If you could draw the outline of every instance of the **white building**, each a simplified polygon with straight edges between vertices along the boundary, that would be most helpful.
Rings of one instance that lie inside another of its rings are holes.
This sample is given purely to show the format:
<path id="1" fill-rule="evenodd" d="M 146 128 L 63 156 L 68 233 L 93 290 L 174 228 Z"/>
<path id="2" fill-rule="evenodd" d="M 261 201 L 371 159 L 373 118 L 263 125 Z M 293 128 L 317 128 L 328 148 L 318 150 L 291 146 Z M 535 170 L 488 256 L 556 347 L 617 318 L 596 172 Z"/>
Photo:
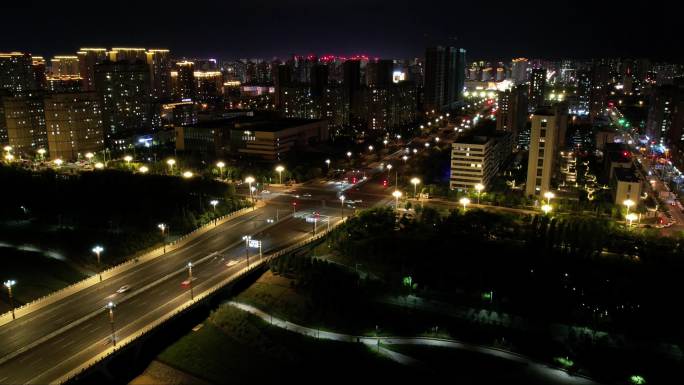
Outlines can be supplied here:
<path id="1" fill-rule="evenodd" d="M 469 189 L 480 183 L 487 186 L 501 168 L 512 152 L 512 137 L 510 132 L 497 131 L 483 135 L 476 134 L 460 137 L 452 144 L 450 189 Z"/>

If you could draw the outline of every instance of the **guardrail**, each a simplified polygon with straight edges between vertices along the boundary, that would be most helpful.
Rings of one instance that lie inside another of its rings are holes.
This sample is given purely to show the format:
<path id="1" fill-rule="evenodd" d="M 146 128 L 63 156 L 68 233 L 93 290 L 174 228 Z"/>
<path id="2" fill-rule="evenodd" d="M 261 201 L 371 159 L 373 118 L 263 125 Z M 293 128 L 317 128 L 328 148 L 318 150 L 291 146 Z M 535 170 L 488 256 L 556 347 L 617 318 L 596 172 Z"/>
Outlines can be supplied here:
<path id="1" fill-rule="evenodd" d="M 116 346 L 109 347 L 103 352 L 90 359 L 76 368 L 67 373 L 51 383 L 58 384 L 63 384 L 75 377 L 83 373 L 91 367 L 99 363 L 118 351 L 124 348 L 129 344 L 153 330 L 160 325 L 185 311 L 197 303 L 212 295 L 217 291 L 221 289 L 228 284 L 239 279 L 248 273 L 266 264 L 276 258 L 289 253 L 324 237 L 334 230 L 336 227 L 346 221 L 346 217 L 330 228 L 288 247 L 268 255 L 258 260 L 249 266 L 243 268 L 236 273 L 207 289 L 202 292 L 195 295 L 194 299 L 188 301 L 152 322 L 137 332 L 129 336 L 118 342 Z"/>
<path id="2" fill-rule="evenodd" d="M 218 218 L 209 222 L 165 245 L 155 247 L 148 251 L 142 251 L 137 253 L 131 258 L 119 264 L 102 271 L 101 274 L 103 280 L 111 278 L 128 270 L 133 267 L 156 258 L 170 252 L 174 251 L 183 246 L 198 236 L 203 234 L 217 226 L 237 217 L 250 212 L 263 205 L 263 202 L 258 202 L 256 206 L 244 208 Z M 14 309 L 16 318 L 26 315 L 58 301 L 100 282 L 99 274 L 94 275 L 27 303 Z M 12 311 L 0 315 L 0 326 L 4 325 L 12 321 Z"/>

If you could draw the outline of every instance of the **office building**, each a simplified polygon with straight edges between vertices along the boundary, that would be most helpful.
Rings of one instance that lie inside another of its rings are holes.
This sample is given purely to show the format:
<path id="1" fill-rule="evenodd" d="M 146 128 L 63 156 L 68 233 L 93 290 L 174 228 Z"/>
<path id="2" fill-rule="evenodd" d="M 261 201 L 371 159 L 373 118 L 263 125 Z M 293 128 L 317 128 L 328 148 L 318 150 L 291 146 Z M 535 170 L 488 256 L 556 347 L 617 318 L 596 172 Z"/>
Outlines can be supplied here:
<path id="1" fill-rule="evenodd" d="M 458 102 L 462 100 L 463 89 L 465 80 L 465 50 L 461 48 L 437 46 L 426 50 L 425 66 L 424 103 L 424 110 L 440 110 L 454 108 Z"/>
<path id="2" fill-rule="evenodd" d="M 667 146 L 674 145 L 678 145 L 684 140 L 682 122 L 684 118 L 684 87 L 674 84 L 655 87 L 652 91 L 646 126 L 646 134 L 657 143 Z"/>
<path id="3" fill-rule="evenodd" d="M 323 142 L 329 140 L 328 126 L 326 120 L 297 119 L 293 118 L 277 119 L 272 119 L 250 116 L 239 116 L 234 118 L 215 121 L 203 122 L 191 126 L 176 126 L 176 150 L 203 154 L 211 156 L 231 151 L 234 155 L 273 161 L 279 160 L 286 154 L 293 151 L 306 149 L 312 144 Z"/>
<path id="4" fill-rule="evenodd" d="M 343 67 L 344 78 L 343 82 L 345 93 L 344 92 L 346 103 L 348 106 L 349 117 L 348 118 L 349 123 L 353 125 L 358 125 L 358 121 L 360 116 L 361 102 L 361 61 L 357 60 L 348 60 L 344 62 Z"/>
<path id="5" fill-rule="evenodd" d="M 511 133 L 514 147 L 518 147 L 521 132 L 525 129 L 528 119 L 528 87 L 525 85 L 519 85 L 507 90 L 498 92 L 498 108 L 496 114 L 496 124 L 497 130 L 507 131 Z"/>
<path id="6" fill-rule="evenodd" d="M 48 150 L 51 159 L 75 160 L 81 158 L 88 152 L 94 152 L 102 150 L 104 146 L 103 124 L 100 105 L 100 97 L 94 92 L 84 92 L 82 93 L 69 93 L 53 94 L 46 96 L 44 103 Z"/>
<path id="7" fill-rule="evenodd" d="M 478 132 L 477 128 L 472 134 L 464 135 L 457 138 L 452 145 L 451 162 L 450 189 L 473 189 L 478 183 L 488 187 L 492 180 L 502 168 L 512 153 L 512 136 L 510 132 L 498 131 Z"/>
<path id="8" fill-rule="evenodd" d="M 562 117 L 559 108 L 541 108 L 536 110 L 532 117 L 529 148 L 526 188 L 526 195 L 531 196 L 539 196 L 552 189 L 551 183 L 556 171 L 557 158 L 559 154 L 559 143 L 561 135 L 565 132 L 566 128 L 562 127 L 563 121 L 567 125 L 567 120 Z"/>
<path id="9" fill-rule="evenodd" d="M 47 70 L 45 61 L 43 57 L 39 56 L 32 56 L 32 62 L 33 74 L 35 81 L 35 86 L 36 90 L 43 90 L 47 88 Z"/>
<path id="10" fill-rule="evenodd" d="M 151 128 L 154 124 L 150 104 L 150 81 L 149 66 L 144 62 L 131 63 L 126 61 L 113 62 L 107 61 L 95 66 L 95 82 L 97 91 L 102 100 L 101 109 L 106 138 L 120 134 Z"/>
<path id="11" fill-rule="evenodd" d="M 77 53 L 79 65 L 79 73 L 82 80 L 82 91 L 95 91 L 95 66 L 107 60 L 107 53 L 105 48 L 81 48 Z"/>

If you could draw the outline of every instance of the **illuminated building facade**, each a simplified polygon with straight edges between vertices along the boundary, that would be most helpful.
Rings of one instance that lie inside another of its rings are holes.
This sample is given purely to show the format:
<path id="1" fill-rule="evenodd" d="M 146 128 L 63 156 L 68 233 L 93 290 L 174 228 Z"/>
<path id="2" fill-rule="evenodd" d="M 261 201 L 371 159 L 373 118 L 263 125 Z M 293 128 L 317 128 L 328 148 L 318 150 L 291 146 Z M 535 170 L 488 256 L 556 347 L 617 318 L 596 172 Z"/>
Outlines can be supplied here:
<path id="1" fill-rule="evenodd" d="M 46 96 L 44 104 L 45 108 L 45 121 L 47 132 L 47 139 L 49 155 L 53 159 L 74 160 L 82 157 L 88 152 L 94 152 L 102 150 L 104 146 L 103 124 L 100 105 L 100 99 L 96 92 L 84 92 L 82 93 L 68 93 L 54 94 Z"/>

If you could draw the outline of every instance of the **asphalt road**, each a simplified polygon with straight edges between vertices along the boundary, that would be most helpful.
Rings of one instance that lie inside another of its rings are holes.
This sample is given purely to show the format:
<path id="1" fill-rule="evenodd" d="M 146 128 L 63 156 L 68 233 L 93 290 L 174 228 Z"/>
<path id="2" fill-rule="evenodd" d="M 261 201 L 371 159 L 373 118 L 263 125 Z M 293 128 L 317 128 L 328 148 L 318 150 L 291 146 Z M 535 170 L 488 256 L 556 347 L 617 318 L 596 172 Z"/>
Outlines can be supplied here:
<path id="1" fill-rule="evenodd" d="M 297 202 L 296 209 L 300 215 L 316 211 L 334 221 L 340 220 L 339 185 L 315 182 L 307 185 L 296 187 L 296 191 L 289 193 L 274 191 L 261 197 L 268 202 L 265 207 L 227 222 L 199 236 L 181 248 L 164 255 L 79 292 L 0 327 L 0 384 L 50 383 L 111 346 L 111 330 L 108 314 L 104 307 L 108 301 L 116 302 L 115 315 L 116 340 L 120 340 L 134 333 L 191 299 L 189 289 L 181 287 L 181 282 L 188 278 L 187 263 L 193 262 L 193 292 L 199 293 L 233 275 L 247 264 L 243 236 L 248 235 L 263 241 L 263 252 L 268 253 L 290 245 L 312 234 L 314 225 L 292 215 L 293 202 Z M 360 208 L 386 201 L 389 194 L 378 181 L 372 180 L 343 193 L 364 201 L 356 206 Z M 125 285 L 131 286 L 127 292 L 118 295 L 115 291 Z M 251 261 L 258 254 L 258 250 L 250 249 Z M 317 225 L 320 230 L 327 224 L 320 220 Z M 281 219 L 274 224 L 266 220 L 277 218 Z M 350 208 L 345 207 L 345 215 L 351 214 Z"/>

